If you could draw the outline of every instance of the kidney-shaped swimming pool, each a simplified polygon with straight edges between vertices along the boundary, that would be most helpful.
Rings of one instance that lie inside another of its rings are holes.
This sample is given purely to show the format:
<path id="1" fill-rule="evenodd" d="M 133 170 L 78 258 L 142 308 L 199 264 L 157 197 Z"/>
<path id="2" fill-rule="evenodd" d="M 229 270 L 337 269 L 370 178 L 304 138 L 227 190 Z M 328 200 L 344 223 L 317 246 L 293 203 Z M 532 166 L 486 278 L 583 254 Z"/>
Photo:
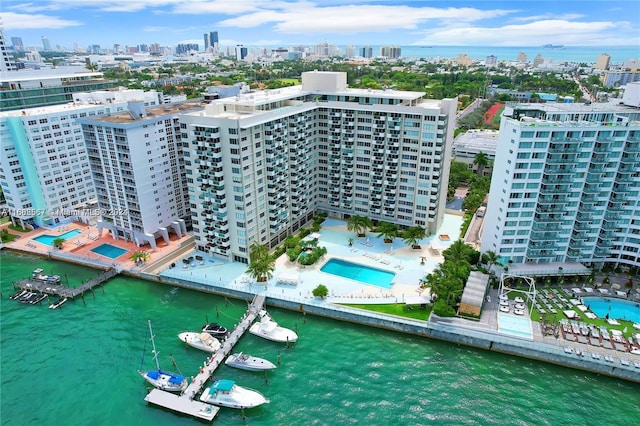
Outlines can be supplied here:
<path id="1" fill-rule="evenodd" d="M 391 283 L 395 277 L 395 273 L 342 260 L 333 258 L 328 260 L 320 269 L 323 272 L 354 280 L 360 281 L 369 284 L 388 289 L 392 287 Z"/>

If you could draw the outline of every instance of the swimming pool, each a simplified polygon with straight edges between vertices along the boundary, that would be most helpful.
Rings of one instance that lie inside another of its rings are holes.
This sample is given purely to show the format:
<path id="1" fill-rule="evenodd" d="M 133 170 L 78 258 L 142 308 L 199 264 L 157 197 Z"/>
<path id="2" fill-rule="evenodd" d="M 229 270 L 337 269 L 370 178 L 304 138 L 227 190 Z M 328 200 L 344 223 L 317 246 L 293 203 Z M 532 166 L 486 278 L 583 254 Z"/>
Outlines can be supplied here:
<path id="1" fill-rule="evenodd" d="M 529 318 L 501 313 L 498 313 L 498 332 L 522 338 L 533 339 L 531 322 Z"/>
<path id="2" fill-rule="evenodd" d="M 31 240 L 50 246 L 53 246 L 53 241 L 58 238 L 62 238 L 67 240 L 82 233 L 82 230 L 74 229 L 63 234 L 57 235 L 44 234 L 36 237 Z"/>
<path id="3" fill-rule="evenodd" d="M 127 252 L 127 250 L 108 244 L 103 244 L 99 246 L 91 250 L 91 251 L 100 255 L 114 259 L 122 255 Z"/>
<path id="4" fill-rule="evenodd" d="M 640 323 L 640 304 L 631 301 L 618 299 L 597 297 L 583 297 L 582 301 L 584 305 L 601 318 L 605 318 L 608 314 L 610 319 L 621 319 L 631 321 L 635 323 Z"/>
<path id="5" fill-rule="evenodd" d="M 391 283 L 395 276 L 395 273 L 354 263 L 335 258 L 329 260 L 321 267 L 320 271 L 345 278 L 359 281 L 387 289 L 392 287 Z"/>

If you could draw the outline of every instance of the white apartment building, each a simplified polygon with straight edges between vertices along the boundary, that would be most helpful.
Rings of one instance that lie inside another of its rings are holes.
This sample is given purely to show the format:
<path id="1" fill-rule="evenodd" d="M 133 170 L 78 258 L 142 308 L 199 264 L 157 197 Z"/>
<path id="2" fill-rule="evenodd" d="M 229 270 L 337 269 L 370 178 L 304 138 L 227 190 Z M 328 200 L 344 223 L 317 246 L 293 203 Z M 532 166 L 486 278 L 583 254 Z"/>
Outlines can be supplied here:
<path id="1" fill-rule="evenodd" d="M 640 266 L 640 110 L 636 107 L 615 104 L 569 104 L 559 103 L 508 105 L 503 115 L 481 245 L 482 252 L 493 251 L 514 263 L 578 262 L 599 267 L 606 263 L 615 265 Z"/>
<path id="2" fill-rule="evenodd" d="M 184 168 L 178 115 L 182 113 L 202 109 L 202 102 L 189 102 L 165 105 L 147 109 L 142 102 L 129 102 L 127 111 L 117 114 L 80 120 L 84 135 L 101 215 L 97 225 L 100 234 L 107 229 L 113 238 L 135 242 L 139 247 L 148 243 L 155 252 L 157 247 L 156 239 L 162 237 L 166 245 L 170 243 L 169 231 L 181 238 L 186 232 L 190 222 L 189 201 L 186 186 L 187 177 Z"/>
<path id="3" fill-rule="evenodd" d="M 158 104 L 158 92 L 144 92 L 140 90 L 122 90 L 75 94 L 75 102 L 67 104 L 32 108 L 21 110 L 0 112 L 0 183 L 6 198 L 10 216 L 14 224 L 22 226 L 28 225 L 45 226 L 72 220 L 90 221 L 90 216 L 73 214 L 78 210 L 91 207 L 97 201 L 81 126 L 75 121 L 80 118 L 106 115 L 126 110 L 127 99 L 142 99 L 150 105 Z"/>
<path id="4" fill-rule="evenodd" d="M 317 210 L 328 211 L 332 217 L 347 218 L 354 215 L 369 216 L 372 220 L 393 222 L 403 226 L 421 226 L 434 233 L 443 219 L 457 99 L 425 100 L 421 92 L 381 91 L 347 88 L 345 72 L 313 72 L 302 73 L 302 85 L 274 90 L 249 93 L 213 101 L 204 111 L 184 114 L 180 117 L 184 141 L 190 146 L 185 154 L 194 233 L 198 250 L 234 261 L 248 262 L 248 249 L 254 242 L 274 247 L 309 222 Z"/>

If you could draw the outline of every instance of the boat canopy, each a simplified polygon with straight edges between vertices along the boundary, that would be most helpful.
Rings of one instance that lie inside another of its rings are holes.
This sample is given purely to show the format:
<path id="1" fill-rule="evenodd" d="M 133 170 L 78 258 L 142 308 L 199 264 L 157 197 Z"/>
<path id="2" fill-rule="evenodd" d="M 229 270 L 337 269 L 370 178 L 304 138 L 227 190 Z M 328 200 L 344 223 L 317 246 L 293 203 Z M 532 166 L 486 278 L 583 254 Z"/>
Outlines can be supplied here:
<path id="1" fill-rule="evenodd" d="M 217 380 L 213 385 L 210 391 L 210 393 L 214 393 L 217 391 L 227 391 L 225 392 L 231 391 L 231 390 L 235 384 L 235 382 L 231 380 Z"/>
<path id="2" fill-rule="evenodd" d="M 174 384 L 179 384 L 183 383 L 185 379 L 183 376 L 175 374 L 171 374 L 170 378 L 169 379 L 169 383 Z"/>
<path id="3" fill-rule="evenodd" d="M 148 377 L 153 380 L 157 380 L 160 376 L 160 373 L 161 372 L 153 370 L 155 371 L 149 371 L 147 374 Z"/>

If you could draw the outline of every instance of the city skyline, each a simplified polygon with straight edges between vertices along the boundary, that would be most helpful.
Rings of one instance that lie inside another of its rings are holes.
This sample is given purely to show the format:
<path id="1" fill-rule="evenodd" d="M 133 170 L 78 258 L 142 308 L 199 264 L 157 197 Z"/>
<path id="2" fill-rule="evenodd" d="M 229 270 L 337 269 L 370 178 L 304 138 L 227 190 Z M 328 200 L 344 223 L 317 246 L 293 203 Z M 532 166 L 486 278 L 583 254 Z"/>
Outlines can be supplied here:
<path id="1" fill-rule="evenodd" d="M 640 4 L 630 1 L 619 1 L 614 5 L 604 1 L 581 2 L 549 2 L 459 1 L 455 2 L 421 1 L 330 0 L 321 2 L 283 0 L 274 2 L 259 0 L 134 0 L 44 0 L 36 3 L 22 0 L 5 0 L 0 15 L 6 38 L 21 37 L 25 46 L 39 46 L 44 35 L 55 46 L 70 47 L 97 44 L 108 48 L 114 44 L 131 45 L 156 42 L 165 45 L 195 43 L 204 46 L 202 33 L 219 31 L 221 45 L 270 46 L 316 43 L 323 40 L 337 44 L 467 46 L 538 46 L 551 43 L 572 46 L 636 46 L 640 40 L 639 30 Z"/>

